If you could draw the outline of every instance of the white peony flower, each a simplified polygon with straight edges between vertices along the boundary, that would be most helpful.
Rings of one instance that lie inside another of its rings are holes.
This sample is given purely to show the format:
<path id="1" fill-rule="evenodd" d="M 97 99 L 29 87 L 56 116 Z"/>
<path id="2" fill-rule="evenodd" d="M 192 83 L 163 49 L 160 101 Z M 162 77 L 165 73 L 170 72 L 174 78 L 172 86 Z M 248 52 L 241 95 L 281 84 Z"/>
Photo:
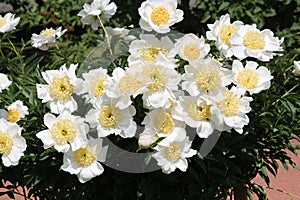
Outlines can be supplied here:
<path id="1" fill-rule="evenodd" d="M 129 138 L 134 137 L 137 127 L 136 123 L 133 121 L 133 117 L 135 114 L 135 108 L 131 105 L 124 109 L 120 109 L 116 106 L 117 100 L 115 99 L 105 98 L 101 103 L 97 101 L 94 105 L 95 109 L 91 109 L 86 116 L 86 121 L 90 124 L 91 128 L 97 127 L 98 137 L 105 137 L 112 134 L 119 135 L 123 138 Z"/>
<path id="2" fill-rule="evenodd" d="M 165 137 L 178 132 L 185 132 L 185 124 L 173 118 L 172 114 L 170 109 L 157 108 L 150 111 L 145 117 L 142 123 L 143 124 L 144 124 L 146 128 L 155 130 L 156 134 L 160 137 Z"/>
<path id="3" fill-rule="evenodd" d="M 294 68 L 293 73 L 296 75 L 300 76 L 300 61 L 294 61 Z"/>
<path id="4" fill-rule="evenodd" d="M 148 108 L 157 108 L 162 107 L 167 108 L 171 106 L 169 99 L 175 99 L 173 92 L 178 90 L 178 85 L 181 80 L 181 75 L 174 69 L 178 66 L 171 60 L 166 58 L 163 54 L 159 53 L 156 60 L 153 64 L 145 63 L 141 63 L 140 68 L 140 75 L 143 80 L 148 83 L 147 86 L 148 91 L 143 94 L 144 106 Z"/>
<path id="5" fill-rule="evenodd" d="M 258 59 L 262 61 L 269 61 L 277 54 L 276 52 L 283 50 L 281 46 L 284 38 L 280 39 L 274 36 L 273 32 L 268 29 L 262 31 L 258 30 L 255 24 L 253 25 L 244 25 L 239 28 L 236 33 L 232 35 L 231 40 L 233 55 L 239 59 L 243 59 L 247 57 L 253 57 Z"/>
<path id="6" fill-rule="evenodd" d="M 83 10 L 81 10 L 77 15 L 83 18 L 81 20 L 83 24 L 91 24 L 93 30 L 98 30 L 98 27 L 101 26 L 101 25 L 98 18 L 98 15 L 102 21 L 103 19 L 103 22 L 111 18 L 115 13 L 117 9 L 117 7 L 115 3 L 110 3 L 110 0 L 94 0 L 91 4 L 85 3 L 83 6 Z"/>
<path id="7" fill-rule="evenodd" d="M 165 138 L 160 142 L 159 142 L 155 148 L 154 148 L 157 152 L 152 155 L 157 161 L 159 166 L 161 167 L 163 172 L 167 174 L 174 172 L 178 167 L 181 171 L 185 172 L 186 171 L 188 166 L 188 162 L 186 158 L 189 158 L 193 156 L 197 153 L 197 151 L 190 148 L 192 143 L 186 135 L 185 133 L 180 133 L 176 134 L 173 134 Z"/>
<path id="8" fill-rule="evenodd" d="M 253 98 L 244 96 L 244 90 L 234 87 L 229 90 L 224 88 L 222 92 L 218 95 L 214 96 L 215 103 L 211 106 L 212 120 L 217 127 L 224 127 L 224 129 L 227 129 L 226 125 L 227 126 L 234 129 L 239 133 L 243 133 L 243 127 L 249 123 L 249 119 L 247 115 L 245 115 L 251 111 L 250 103 Z"/>
<path id="9" fill-rule="evenodd" d="M 46 29 L 40 32 L 40 34 L 32 34 L 31 41 L 32 39 L 32 46 L 41 50 L 46 51 L 51 47 L 55 46 L 56 42 L 57 44 L 57 39 L 61 37 L 67 30 L 65 28 L 62 32 L 61 27 L 57 28 L 56 30 L 52 28 L 48 29 L 47 27 Z"/>
<path id="10" fill-rule="evenodd" d="M 107 91 L 107 95 L 108 97 L 118 99 L 116 105 L 117 108 L 124 109 L 126 108 L 132 103 L 131 98 L 132 95 L 134 99 L 137 95 L 144 93 L 148 90 L 146 88 L 147 86 L 144 80 L 144 83 L 143 81 L 137 73 L 139 71 L 135 70 L 132 70 L 128 69 L 125 72 L 122 68 L 118 67 L 114 69 L 111 84 L 108 84 Z"/>
<path id="11" fill-rule="evenodd" d="M 197 96 L 201 93 L 209 92 L 209 93 L 217 91 L 232 83 L 232 71 L 225 68 L 221 66 L 223 65 L 215 59 L 211 58 L 208 58 L 196 64 L 186 65 L 185 68 L 185 73 L 183 77 L 184 82 L 182 84 L 182 88 L 188 92 L 192 96 Z"/>
<path id="12" fill-rule="evenodd" d="M 181 101 L 176 104 L 175 107 L 175 112 L 172 113 L 175 119 L 182 121 L 183 121 L 189 126 L 195 128 L 197 133 L 200 138 L 206 138 L 213 133 L 215 127 L 213 122 L 211 119 L 211 112 L 210 110 L 212 102 L 209 100 L 209 96 L 204 94 L 205 95 L 198 96 L 200 97 L 186 96 L 180 97 Z"/>
<path id="13" fill-rule="evenodd" d="M 271 83 L 270 82 L 273 77 L 270 72 L 267 68 L 262 66 L 260 67 L 259 68 L 257 63 L 253 61 L 247 61 L 245 67 L 243 65 L 240 61 L 236 60 L 234 60 L 232 66 L 232 70 L 235 75 L 234 76 L 234 82 L 237 86 L 238 87 L 243 89 L 251 94 L 259 93 L 260 92 L 269 88 Z"/>
<path id="14" fill-rule="evenodd" d="M 84 81 L 85 88 L 84 88 L 88 94 L 83 96 L 89 100 L 87 101 L 93 103 L 98 100 L 101 100 L 106 93 L 107 86 L 108 85 L 106 84 L 111 82 L 111 78 L 109 77 L 107 73 L 107 69 L 99 68 L 100 69 L 95 69 L 91 70 L 87 73 L 84 73 L 82 74 Z"/>
<path id="15" fill-rule="evenodd" d="M 198 62 L 206 57 L 210 50 L 210 45 L 205 43 L 205 40 L 202 35 L 201 38 L 198 37 L 194 34 L 187 34 L 180 38 L 179 38 L 175 44 L 175 47 L 178 53 L 181 58 L 190 62 Z"/>
<path id="16" fill-rule="evenodd" d="M 141 28 L 147 31 L 151 31 L 153 30 L 159 33 L 166 33 L 170 32 L 170 26 L 174 25 L 174 24 L 183 20 L 183 14 L 184 14 L 182 10 L 176 9 L 177 7 L 177 0 L 163 0 L 165 1 L 157 0 L 146 0 L 146 1 L 142 3 L 140 8 L 138 10 L 139 14 L 141 17 L 139 24 Z"/>
<path id="17" fill-rule="evenodd" d="M 134 68 L 137 66 L 139 66 L 141 61 L 152 63 L 156 60 L 158 54 L 161 53 L 166 57 L 170 59 L 175 57 L 176 53 L 173 42 L 172 42 L 168 36 L 161 37 L 161 39 L 156 38 L 155 35 L 149 34 L 140 34 L 140 40 L 136 40 L 132 41 L 129 47 L 129 53 L 132 54 L 128 57 L 128 61 L 130 68 Z"/>
<path id="18" fill-rule="evenodd" d="M 57 117 L 49 113 L 45 114 L 44 119 L 44 123 L 48 129 L 39 132 L 35 135 L 42 140 L 45 150 L 53 146 L 59 152 L 67 152 L 70 148 L 74 151 L 85 146 L 87 142 L 87 136 L 89 129 L 88 124 L 84 123 L 84 119 L 78 116 L 74 116 L 68 111 L 64 111 Z"/>
<path id="19" fill-rule="evenodd" d="M 25 151 L 27 147 L 25 139 L 21 136 L 21 134 L 22 128 L 21 128 L 15 123 L 11 123 L 2 118 L 0 120 L 0 155 L 2 155 L 2 161 L 3 165 L 7 167 L 12 166 L 18 165 L 20 158 L 24 155 L 24 151 Z"/>
<path id="20" fill-rule="evenodd" d="M 207 39 L 211 40 L 216 41 L 216 47 L 220 50 L 221 56 L 222 57 L 228 58 L 232 56 L 233 54 L 231 47 L 231 39 L 233 34 L 238 30 L 241 25 L 244 23 L 240 21 L 236 21 L 232 23 L 230 22 L 230 18 L 229 14 L 227 14 L 220 17 L 220 20 L 218 20 L 213 24 L 208 24 L 208 29 L 209 27 L 210 31 L 207 31 L 206 34 Z"/>
<path id="21" fill-rule="evenodd" d="M 79 64 L 71 64 L 68 70 L 64 64 L 59 70 L 49 70 L 45 72 L 42 72 L 42 75 L 47 84 L 48 85 L 40 84 L 36 84 L 38 98 L 41 99 L 43 103 L 49 102 L 51 111 L 53 113 L 58 114 L 67 108 L 71 112 L 77 111 L 77 102 L 73 99 L 72 94 L 74 93 L 80 95 L 83 91 L 83 81 L 76 77 L 75 71 L 78 65 Z"/>
<path id="22" fill-rule="evenodd" d="M 25 117 L 25 115 L 27 115 L 29 114 L 28 109 L 28 107 L 23 105 L 23 102 L 19 100 L 17 100 L 9 106 L 7 107 L 7 111 L 2 109 L 0 111 L 0 117 L 7 119 L 8 121 L 13 123 L 17 122 L 21 119 Z"/>
<path id="23" fill-rule="evenodd" d="M 7 76 L 8 75 L 6 75 L 2 73 L 0 73 L 0 93 L 2 93 L 2 90 L 8 89 L 8 88 L 12 83 L 13 82 L 9 80 Z"/>
<path id="24" fill-rule="evenodd" d="M 61 169 L 72 174 L 76 174 L 78 178 L 81 183 L 84 183 L 90 180 L 95 177 L 100 175 L 104 172 L 104 168 L 102 166 L 99 162 L 105 162 L 108 146 L 102 147 L 102 139 L 100 138 L 96 139 L 90 138 L 86 146 L 79 149 L 75 151 L 70 150 L 64 154 L 63 160 L 63 164 L 61 167 Z"/>
<path id="25" fill-rule="evenodd" d="M 6 13 L 3 18 L 0 14 L 0 32 L 3 33 L 13 30 L 17 25 L 19 23 L 20 17 L 15 18 L 15 15 L 11 13 Z"/>

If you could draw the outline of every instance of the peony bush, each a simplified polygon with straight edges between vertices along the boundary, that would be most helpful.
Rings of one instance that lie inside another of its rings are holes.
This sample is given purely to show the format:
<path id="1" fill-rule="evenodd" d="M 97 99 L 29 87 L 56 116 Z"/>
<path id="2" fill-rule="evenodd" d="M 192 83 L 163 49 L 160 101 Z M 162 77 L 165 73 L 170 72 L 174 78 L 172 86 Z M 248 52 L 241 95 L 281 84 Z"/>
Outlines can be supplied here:
<path id="1" fill-rule="evenodd" d="M 279 19 L 285 9 L 291 9 L 300 3 L 283 0 L 264 11 L 265 4 L 258 0 L 247 4 L 234 2 L 186 1 L 179 2 L 175 0 L 160 1 L 152 0 L 128 2 L 101 0 L 70 2 L 48 0 L 25 3 L 7 2 L 11 9 L 0 16 L 0 51 L 1 55 L 0 70 L 0 152 L 2 160 L 0 167 L 1 179 L 10 181 L 13 185 L 5 186 L 9 190 L 0 194 L 13 198 L 18 184 L 32 188 L 28 195 L 44 199 L 78 198 L 87 199 L 223 199 L 231 195 L 248 196 L 256 195 L 261 199 L 267 199 L 264 188 L 252 182 L 253 178 L 259 175 L 269 184 L 269 174 L 276 175 L 280 162 L 288 169 L 288 164 L 297 167 L 285 153 L 285 149 L 296 152 L 289 140 L 299 140 L 299 109 L 300 105 L 299 86 L 299 19 L 295 16 L 300 10 L 292 10 L 289 21 Z"/>

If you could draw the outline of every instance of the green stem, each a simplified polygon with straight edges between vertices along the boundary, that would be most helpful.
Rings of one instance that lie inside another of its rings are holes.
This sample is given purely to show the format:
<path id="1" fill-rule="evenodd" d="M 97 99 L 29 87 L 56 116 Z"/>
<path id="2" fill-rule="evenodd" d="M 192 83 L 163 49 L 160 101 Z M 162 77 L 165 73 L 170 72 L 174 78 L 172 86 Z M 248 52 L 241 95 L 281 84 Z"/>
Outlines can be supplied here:
<path id="1" fill-rule="evenodd" d="M 101 19 L 99 15 L 97 16 L 101 26 L 103 30 L 104 31 L 108 46 L 111 56 L 113 56 L 113 54 L 110 42 L 109 36 L 107 32 Z"/>
<path id="2" fill-rule="evenodd" d="M 18 57 L 20 56 L 15 47 L 9 38 L 8 40 L 12 47 L 14 51 Z"/>
<path id="3" fill-rule="evenodd" d="M 0 103 L 2 101 L 3 102 L 8 106 L 11 104 L 0 96 Z"/>
<path id="4" fill-rule="evenodd" d="M 278 103 L 280 99 L 284 98 L 285 97 L 291 93 L 294 89 L 298 87 L 298 85 L 296 85 L 284 94 L 278 99 L 274 102 L 273 101 L 272 106 Z"/>
<path id="5" fill-rule="evenodd" d="M 3 58 L 5 58 L 5 57 L 2 51 L 2 48 L 0 48 L 0 52 Z"/>
<path id="6" fill-rule="evenodd" d="M 297 85 L 296 85 L 288 91 L 283 95 L 280 97 L 283 98 L 286 96 L 296 88 L 299 86 Z"/>
<path id="7" fill-rule="evenodd" d="M 0 37 L 0 52 L 3 58 L 5 58 L 4 53 L 3 55 L 2 47 L 1 42 L 2 44 L 2 37 Z"/>

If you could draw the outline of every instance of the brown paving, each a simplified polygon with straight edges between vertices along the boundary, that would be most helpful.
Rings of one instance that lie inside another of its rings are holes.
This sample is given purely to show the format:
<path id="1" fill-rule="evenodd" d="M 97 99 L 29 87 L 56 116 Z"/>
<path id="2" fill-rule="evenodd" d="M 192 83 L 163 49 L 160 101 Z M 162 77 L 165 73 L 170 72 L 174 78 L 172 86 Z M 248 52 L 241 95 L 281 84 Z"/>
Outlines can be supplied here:
<path id="1" fill-rule="evenodd" d="M 269 200 L 300 200 L 300 169 L 296 169 L 290 166 L 289 167 L 288 171 L 284 169 L 285 168 L 281 166 L 278 171 L 278 173 L 276 177 L 272 176 L 274 175 L 269 175 L 270 177 L 270 187 L 274 189 L 266 189 L 267 191 L 268 196 Z M 296 164 L 300 167 L 300 150 L 297 150 L 298 155 L 294 155 L 294 154 L 288 151 L 287 152 L 288 154 Z M 253 181 L 260 185 L 267 186 L 261 178 L 255 178 Z M 299 142 L 291 142 L 295 145 L 300 144 Z M 281 192 L 277 190 L 282 190 Z M 287 194 L 285 193 L 289 193 L 289 195 Z"/>

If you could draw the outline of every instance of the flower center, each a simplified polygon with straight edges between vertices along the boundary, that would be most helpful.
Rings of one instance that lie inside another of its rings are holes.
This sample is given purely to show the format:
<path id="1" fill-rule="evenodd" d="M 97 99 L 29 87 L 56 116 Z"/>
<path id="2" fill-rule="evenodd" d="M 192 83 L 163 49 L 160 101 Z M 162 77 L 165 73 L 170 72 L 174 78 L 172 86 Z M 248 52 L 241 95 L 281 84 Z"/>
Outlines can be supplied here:
<path id="1" fill-rule="evenodd" d="M 237 30 L 235 26 L 231 24 L 227 24 L 229 25 L 223 25 L 220 31 L 220 37 L 221 41 L 225 43 L 225 44 L 229 46 L 231 42 L 231 38 L 232 34 L 236 33 Z"/>
<path id="2" fill-rule="evenodd" d="M 105 79 L 106 80 L 105 78 L 101 78 L 101 80 L 100 78 L 95 86 L 94 84 L 93 95 L 94 93 L 95 97 L 99 97 L 103 95 L 105 92 L 106 88 L 104 84 Z"/>
<path id="3" fill-rule="evenodd" d="M 221 85 L 221 79 L 219 71 L 216 67 L 212 66 L 210 66 L 198 72 L 196 76 L 196 80 L 199 87 L 203 90 L 210 90 L 215 89 Z"/>
<path id="4" fill-rule="evenodd" d="M 145 47 L 141 49 L 141 57 L 146 61 L 150 63 L 153 63 L 156 59 L 159 52 L 160 52 L 164 55 L 166 56 L 168 55 L 168 51 L 165 49 L 157 47 L 151 46 L 149 47 Z"/>
<path id="5" fill-rule="evenodd" d="M 147 87 L 150 91 L 155 92 L 160 90 L 164 88 L 165 85 L 167 80 L 166 81 L 167 74 L 166 70 L 161 66 L 147 66 L 149 67 L 145 67 L 141 73 L 142 75 L 143 76 L 148 78 L 151 79 L 151 82 L 149 86 Z"/>
<path id="6" fill-rule="evenodd" d="M 210 107 L 212 106 L 208 105 L 198 106 L 196 103 L 192 103 L 188 105 L 188 107 L 187 111 L 191 118 L 192 117 L 194 120 L 198 121 L 202 121 L 206 120 L 210 117 L 211 113 L 210 112 Z"/>
<path id="7" fill-rule="evenodd" d="M 176 161 L 181 157 L 182 151 L 180 144 L 177 143 L 177 142 L 173 142 L 168 146 L 170 147 L 165 147 L 165 154 L 167 159 L 172 162 Z"/>
<path id="8" fill-rule="evenodd" d="M 136 77 L 135 75 L 127 74 L 120 78 L 120 79 L 118 83 L 118 87 L 120 91 L 120 92 L 125 93 L 129 93 L 131 91 L 135 92 L 139 87 L 140 86 L 140 82 Z"/>
<path id="9" fill-rule="evenodd" d="M 100 113 L 98 117 L 98 119 L 103 128 L 112 128 L 116 127 L 118 120 L 121 116 L 121 112 L 119 110 L 115 109 L 114 108 L 114 113 L 111 105 L 103 105 L 101 108 Z"/>
<path id="10" fill-rule="evenodd" d="M 263 50 L 265 46 L 265 38 L 263 34 L 257 31 L 248 31 L 245 35 L 244 37 L 243 44 L 247 47 L 253 50 Z"/>
<path id="11" fill-rule="evenodd" d="M 8 112 L 7 117 L 8 121 L 12 122 L 13 123 L 17 122 L 18 120 L 19 122 L 20 117 L 20 113 L 18 109 L 9 109 Z"/>
<path id="12" fill-rule="evenodd" d="M 49 29 L 47 28 L 39 33 L 42 35 L 47 35 L 51 37 L 53 37 L 55 33 L 55 30 L 52 28 Z"/>
<path id="13" fill-rule="evenodd" d="M 154 24 L 158 25 L 167 23 L 169 21 L 170 15 L 169 11 L 163 6 L 157 6 L 159 7 L 154 8 L 151 13 L 151 19 Z"/>
<path id="14" fill-rule="evenodd" d="M 174 120 L 169 112 L 164 111 L 164 112 L 157 115 L 154 120 L 155 120 L 154 123 L 156 129 L 157 129 L 159 133 L 163 133 L 168 134 L 172 132 L 175 126 Z"/>
<path id="15" fill-rule="evenodd" d="M 72 121 L 68 119 L 61 119 L 55 123 L 52 127 L 51 130 L 51 134 L 53 139 L 56 143 L 61 145 L 66 144 L 73 141 L 75 139 L 77 132 L 77 128 L 73 121 Z"/>
<path id="16" fill-rule="evenodd" d="M 259 80 L 259 75 L 256 71 L 249 69 L 245 69 L 240 72 L 239 73 L 237 77 L 238 82 L 242 84 L 243 86 L 244 87 L 248 89 L 253 89 L 257 87 Z"/>
<path id="17" fill-rule="evenodd" d="M 238 95 L 233 93 L 234 92 L 227 91 L 225 97 L 226 98 L 217 104 L 218 107 L 223 109 L 223 114 L 227 117 L 233 116 L 237 114 L 239 110 L 240 104 L 239 100 Z"/>
<path id="18" fill-rule="evenodd" d="M 199 45 L 193 44 L 188 44 L 190 45 L 186 45 L 184 48 L 184 54 L 188 59 L 193 60 L 197 59 L 200 55 L 200 50 L 198 46 Z"/>
<path id="19" fill-rule="evenodd" d="M 77 163 L 82 167 L 86 167 L 91 165 L 96 159 L 96 155 L 91 151 L 87 148 L 81 148 L 79 149 L 74 152 L 74 156 Z"/>
<path id="20" fill-rule="evenodd" d="M 49 84 L 50 94 L 54 99 L 63 100 L 68 100 L 70 99 L 72 94 L 74 90 L 74 86 L 70 83 L 70 80 L 68 76 L 64 76 L 62 77 L 54 77 L 52 82 Z"/>
<path id="21" fill-rule="evenodd" d="M 10 153 L 12 149 L 13 144 L 13 140 L 11 136 L 7 133 L 9 132 L 4 132 L 0 131 L 0 154 L 4 154 L 5 155 Z"/>
<path id="22" fill-rule="evenodd" d="M 0 27 L 1 27 L 7 23 L 5 19 L 6 18 L 3 18 L 0 14 Z"/>

